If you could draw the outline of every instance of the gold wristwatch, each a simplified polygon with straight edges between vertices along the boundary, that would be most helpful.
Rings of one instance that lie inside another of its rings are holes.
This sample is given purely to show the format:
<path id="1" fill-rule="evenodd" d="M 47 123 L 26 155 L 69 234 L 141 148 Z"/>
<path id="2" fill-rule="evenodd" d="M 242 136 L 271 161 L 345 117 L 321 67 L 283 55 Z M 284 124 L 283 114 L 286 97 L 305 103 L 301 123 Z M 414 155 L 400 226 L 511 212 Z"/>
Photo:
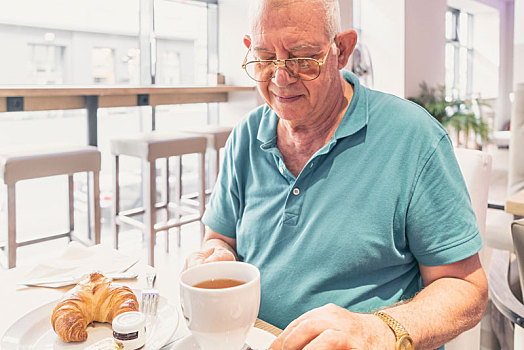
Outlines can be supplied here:
<path id="1" fill-rule="evenodd" d="M 395 350 L 414 350 L 414 344 L 412 339 L 406 329 L 402 325 L 389 315 L 383 312 L 377 312 L 373 314 L 383 320 L 394 333 L 396 338 Z"/>

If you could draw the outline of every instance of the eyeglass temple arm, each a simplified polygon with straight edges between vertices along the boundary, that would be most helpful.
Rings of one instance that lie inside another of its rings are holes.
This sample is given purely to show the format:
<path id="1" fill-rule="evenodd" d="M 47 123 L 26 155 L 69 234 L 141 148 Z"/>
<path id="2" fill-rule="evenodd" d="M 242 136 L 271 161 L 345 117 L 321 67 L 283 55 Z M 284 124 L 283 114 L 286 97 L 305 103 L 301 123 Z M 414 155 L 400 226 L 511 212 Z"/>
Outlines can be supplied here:
<path id="1" fill-rule="evenodd" d="M 331 48 L 332 44 L 333 43 L 331 43 L 328 50 L 327 51 L 324 57 L 319 61 L 317 61 L 319 64 L 319 66 L 323 66 L 324 65 L 326 60 L 328 56 L 331 51 L 332 47 Z"/>
<path id="2" fill-rule="evenodd" d="M 248 55 L 251 50 L 251 44 L 247 52 L 246 53 L 245 57 L 242 64 L 242 69 L 245 69 L 247 61 Z"/>

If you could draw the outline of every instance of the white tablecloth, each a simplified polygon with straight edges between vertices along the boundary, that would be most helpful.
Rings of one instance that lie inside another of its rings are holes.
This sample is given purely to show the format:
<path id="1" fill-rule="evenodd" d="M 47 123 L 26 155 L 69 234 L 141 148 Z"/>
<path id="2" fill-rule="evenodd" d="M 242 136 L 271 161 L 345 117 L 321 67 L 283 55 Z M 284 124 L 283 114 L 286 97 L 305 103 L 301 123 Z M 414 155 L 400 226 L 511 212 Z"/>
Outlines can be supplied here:
<path id="1" fill-rule="evenodd" d="M 27 267 L 18 267 L 8 270 L 0 270 L 0 308 L 2 316 L 0 319 L 0 339 L 3 338 L 4 334 L 15 321 L 31 311 L 45 304 L 58 299 L 73 286 L 58 288 L 28 287 L 16 285 L 27 275 L 31 268 Z M 162 296 L 168 299 L 169 303 L 176 307 L 179 314 L 179 325 L 173 337 L 173 339 L 189 334 L 185 321 L 182 316 L 179 304 L 179 294 L 178 271 L 172 271 L 168 269 L 156 269 L 157 277 L 155 286 L 159 291 Z M 131 268 L 130 271 L 136 271 L 139 275 L 138 280 L 123 281 L 119 281 L 119 283 L 125 284 L 132 288 L 143 289 L 147 287 L 145 279 L 145 272 L 148 267 L 145 263 L 141 262 Z"/>

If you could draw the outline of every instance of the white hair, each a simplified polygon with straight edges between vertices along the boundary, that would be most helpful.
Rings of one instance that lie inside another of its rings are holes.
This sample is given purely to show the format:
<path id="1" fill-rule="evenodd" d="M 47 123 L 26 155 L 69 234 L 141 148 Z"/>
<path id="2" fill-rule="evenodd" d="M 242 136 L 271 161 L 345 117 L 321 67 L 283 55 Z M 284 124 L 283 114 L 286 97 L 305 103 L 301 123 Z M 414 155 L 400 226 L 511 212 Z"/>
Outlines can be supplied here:
<path id="1" fill-rule="evenodd" d="M 331 41 L 341 30 L 341 25 L 339 1 L 337 0 L 303 0 L 300 2 L 306 2 L 314 4 L 324 11 L 324 21 L 326 34 Z M 278 8 L 289 8 L 298 1 L 294 0 L 250 0 L 251 4 L 251 8 L 249 12 L 250 16 L 250 28 L 253 34 L 259 29 L 261 16 L 266 10 Z"/>

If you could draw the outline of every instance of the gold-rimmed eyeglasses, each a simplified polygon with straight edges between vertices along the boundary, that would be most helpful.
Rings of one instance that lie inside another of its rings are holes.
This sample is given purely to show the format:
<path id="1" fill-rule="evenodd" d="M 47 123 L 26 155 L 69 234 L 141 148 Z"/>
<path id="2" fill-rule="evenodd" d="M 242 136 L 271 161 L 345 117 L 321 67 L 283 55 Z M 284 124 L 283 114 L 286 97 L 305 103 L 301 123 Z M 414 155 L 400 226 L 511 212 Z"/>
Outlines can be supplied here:
<path id="1" fill-rule="evenodd" d="M 274 78 L 277 68 L 285 68 L 292 77 L 307 81 L 315 80 L 321 74 L 321 68 L 325 63 L 331 49 L 331 42 L 329 48 L 323 58 L 319 60 L 312 58 L 293 58 L 277 60 L 259 60 L 247 61 L 251 49 L 250 45 L 243 62 L 242 67 L 250 78 L 258 82 L 266 82 Z"/>

